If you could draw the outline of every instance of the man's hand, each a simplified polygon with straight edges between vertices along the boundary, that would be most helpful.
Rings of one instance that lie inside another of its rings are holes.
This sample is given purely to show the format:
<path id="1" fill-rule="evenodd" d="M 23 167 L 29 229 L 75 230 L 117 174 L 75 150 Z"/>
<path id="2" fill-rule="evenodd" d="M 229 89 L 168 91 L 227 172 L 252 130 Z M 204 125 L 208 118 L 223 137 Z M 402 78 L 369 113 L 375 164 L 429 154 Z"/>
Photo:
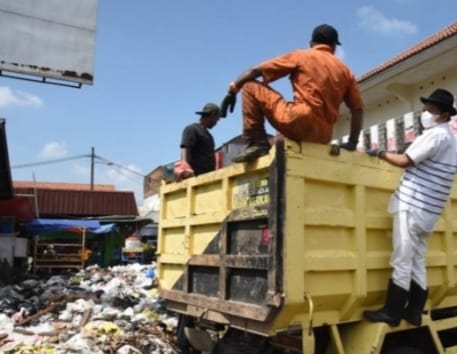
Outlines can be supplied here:
<path id="1" fill-rule="evenodd" d="M 358 143 L 357 141 L 348 141 L 348 142 L 340 144 L 340 148 L 342 148 L 349 151 L 353 151 L 357 149 L 356 148 Z"/>
<path id="2" fill-rule="evenodd" d="M 385 152 L 385 150 L 375 149 L 371 149 L 366 151 L 366 154 L 372 157 L 374 157 L 381 158 L 382 156 Z"/>
<path id="3" fill-rule="evenodd" d="M 226 117 L 228 108 L 230 113 L 233 113 L 236 102 L 236 93 L 230 90 L 224 98 L 221 104 L 221 117 Z"/>
<path id="4" fill-rule="evenodd" d="M 189 164 L 185 160 L 182 160 L 175 162 L 173 170 L 174 177 L 177 182 L 181 181 L 184 179 L 192 177 L 195 175 L 193 170 Z"/>

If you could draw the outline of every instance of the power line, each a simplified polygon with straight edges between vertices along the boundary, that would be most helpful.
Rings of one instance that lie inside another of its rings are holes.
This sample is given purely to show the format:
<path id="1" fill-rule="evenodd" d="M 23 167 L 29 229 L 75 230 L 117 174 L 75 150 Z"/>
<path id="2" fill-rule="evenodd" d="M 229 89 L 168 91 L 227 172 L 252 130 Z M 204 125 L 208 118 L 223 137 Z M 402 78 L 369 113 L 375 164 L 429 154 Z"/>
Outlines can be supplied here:
<path id="1" fill-rule="evenodd" d="M 113 165 L 114 168 L 116 168 L 116 172 L 120 175 L 123 176 L 131 181 L 135 183 L 141 184 L 142 186 L 143 182 L 143 181 L 138 180 L 138 177 L 140 176 L 132 176 L 132 174 L 130 172 L 128 173 L 122 170 L 124 169 L 121 168 Z"/>
<path id="2" fill-rule="evenodd" d="M 111 165 L 119 168 L 129 172 L 130 173 L 136 175 L 140 177 L 144 177 L 146 176 L 132 169 L 110 160 L 105 158 L 98 155 L 95 155 L 94 157 L 102 161 L 108 165 Z"/>
<path id="3" fill-rule="evenodd" d="M 12 165 L 11 168 L 21 168 L 32 167 L 37 166 L 50 164 L 64 162 L 73 160 L 78 159 L 90 157 L 90 155 L 85 154 L 87 155 L 81 155 L 69 157 L 43 161 L 28 163 L 20 164 L 16 165 Z"/>
<path id="4" fill-rule="evenodd" d="M 45 165 L 70 161 L 78 159 L 86 158 L 90 158 L 93 164 L 94 159 L 100 160 L 96 162 L 107 164 L 106 165 L 115 167 L 120 174 L 132 180 L 133 175 L 143 178 L 146 176 L 130 168 L 119 163 L 113 161 L 101 156 L 96 155 L 93 150 L 91 154 L 85 154 L 57 159 L 42 161 L 19 164 L 11 166 L 11 168 L 25 168 Z M 92 174 L 95 166 L 91 165 L 91 172 Z M 93 178 L 91 178 L 91 184 L 93 184 Z"/>

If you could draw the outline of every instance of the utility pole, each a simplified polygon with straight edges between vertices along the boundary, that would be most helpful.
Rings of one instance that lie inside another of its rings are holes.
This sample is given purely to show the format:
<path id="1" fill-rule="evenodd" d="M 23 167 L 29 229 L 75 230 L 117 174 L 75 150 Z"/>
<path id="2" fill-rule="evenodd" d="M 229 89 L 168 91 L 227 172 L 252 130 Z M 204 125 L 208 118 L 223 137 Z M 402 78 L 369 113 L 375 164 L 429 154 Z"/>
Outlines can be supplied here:
<path id="1" fill-rule="evenodd" d="M 38 199 L 36 184 L 35 173 L 33 173 L 33 177 L 34 195 L 35 213 L 37 218 L 39 218 L 39 214 Z"/>
<path id="2" fill-rule="evenodd" d="M 91 149 L 91 169 L 90 174 L 91 172 L 90 185 L 90 190 L 93 191 L 94 189 L 94 168 L 95 160 L 94 162 L 95 156 L 95 150 L 93 146 Z"/>

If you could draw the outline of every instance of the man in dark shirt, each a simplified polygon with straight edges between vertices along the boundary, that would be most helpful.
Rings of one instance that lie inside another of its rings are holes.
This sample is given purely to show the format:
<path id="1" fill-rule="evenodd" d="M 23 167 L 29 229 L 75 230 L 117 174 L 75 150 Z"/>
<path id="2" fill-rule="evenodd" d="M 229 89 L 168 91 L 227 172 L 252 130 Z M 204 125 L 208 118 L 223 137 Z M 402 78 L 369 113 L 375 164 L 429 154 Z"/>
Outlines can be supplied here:
<path id="1" fill-rule="evenodd" d="M 181 145 L 181 160 L 187 162 L 191 167 L 195 175 L 197 175 L 211 171 L 215 169 L 215 148 L 214 139 L 208 130 L 215 126 L 220 118 L 220 110 L 219 106 L 213 103 L 207 103 L 201 111 L 195 112 L 201 116 L 198 122 L 189 125 L 183 130 Z"/>

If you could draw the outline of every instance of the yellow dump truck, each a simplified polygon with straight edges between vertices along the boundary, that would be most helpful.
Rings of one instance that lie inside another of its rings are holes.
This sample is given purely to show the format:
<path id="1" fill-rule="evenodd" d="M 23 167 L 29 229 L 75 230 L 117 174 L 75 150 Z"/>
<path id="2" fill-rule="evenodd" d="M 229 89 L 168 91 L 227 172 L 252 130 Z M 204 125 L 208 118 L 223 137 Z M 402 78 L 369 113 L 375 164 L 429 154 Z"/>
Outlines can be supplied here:
<path id="1" fill-rule="evenodd" d="M 269 154 L 251 163 L 235 164 L 207 174 L 162 186 L 158 251 L 160 289 L 169 309 L 185 319 L 185 332 L 190 343 L 201 351 L 215 353 L 322 353 L 329 354 L 424 353 L 457 353 L 457 187 L 453 188 L 450 200 L 429 242 L 427 259 L 429 295 L 421 327 L 413 327 L 403 320 L 398 327 L 365 321 L 362 316 L 363 310 L 378 308 L 384 303 L 386 285 L 391 274 L 389 260 L 392 248 L 391 237 L 392 218 L 387 212 L 388 200 L 398 183 L 402 171 L 363 153 L 342 151 L 335 156 L 329 153 L 330 146 L 287 141 L 274 144 Z"/>

